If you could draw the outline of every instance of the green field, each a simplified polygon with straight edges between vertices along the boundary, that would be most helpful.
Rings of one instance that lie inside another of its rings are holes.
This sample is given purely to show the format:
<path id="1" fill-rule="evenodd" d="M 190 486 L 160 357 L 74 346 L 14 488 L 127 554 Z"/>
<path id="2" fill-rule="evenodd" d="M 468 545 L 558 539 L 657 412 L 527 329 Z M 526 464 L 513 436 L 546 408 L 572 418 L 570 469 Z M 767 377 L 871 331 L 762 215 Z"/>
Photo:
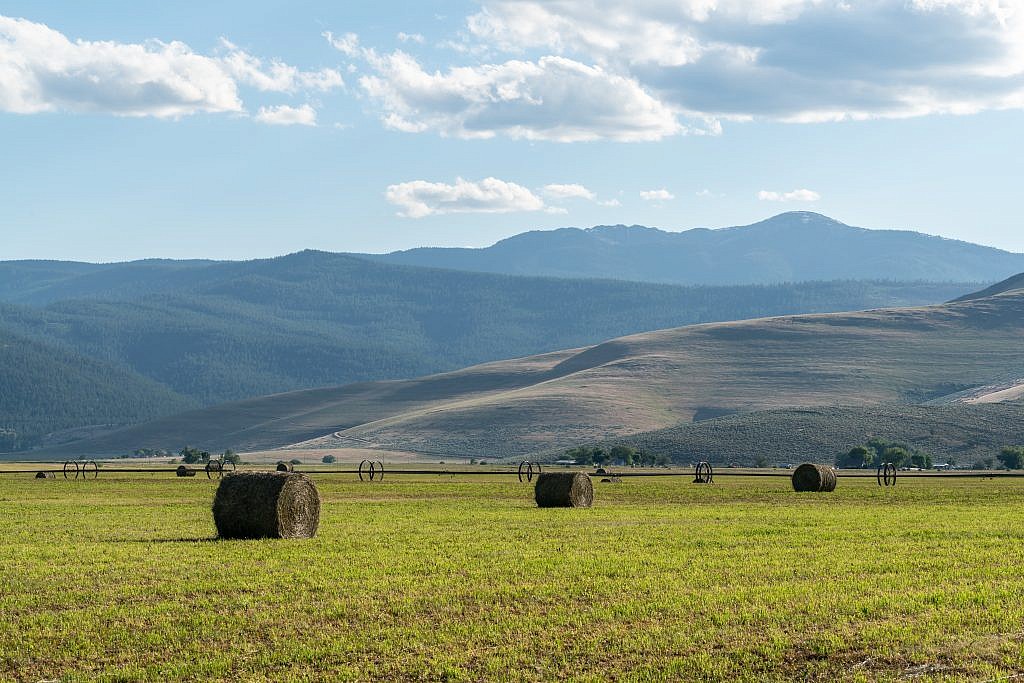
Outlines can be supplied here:
<path id="1" fill-rule="evenodd" d="M 344 474 L 316 478 L 323 500 L 320 533 L 311 541 L 216 541 L 209 507 L 216 482 L 155 475 L 107 475 L 95 481 L 33 480 L 23 475 L 0 476 L 0 513 L 6 530 L 0 540 L 0 679 L 17 681 L 140 680 L 280 681 L 285 680 L 916 680 L 992 680 L 1024 670 L 1024 479 L 905 479 L 894 489 L 880 490 L 872 480 L 842 478 L 834 494 L 795 494 L 786 479 L 717 478 L 713 486 L 695 486 L 686 478 L 630 478 L 620 485 L 598 484 L 594 509 L 535 509 L 530 486 L 508 477 L 392 477 L 381 483 L 361 483 Z"/>

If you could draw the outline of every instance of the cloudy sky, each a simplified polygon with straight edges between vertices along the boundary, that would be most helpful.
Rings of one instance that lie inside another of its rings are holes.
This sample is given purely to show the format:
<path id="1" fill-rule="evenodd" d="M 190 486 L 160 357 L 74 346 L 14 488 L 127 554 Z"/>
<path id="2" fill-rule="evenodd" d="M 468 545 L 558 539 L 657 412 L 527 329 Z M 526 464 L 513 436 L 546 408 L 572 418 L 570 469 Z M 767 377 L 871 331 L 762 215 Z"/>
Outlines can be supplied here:
<path id="1" fill-rule="evenodd" d="M 0 7 L 0 258 L 116 260 L 154 256 L 236 258 L 276 255 L 310 247 L 335 251 L 384 251 L 421 245 L 483 245 L 527 229 L 626 223 L 677 229 L 745 224 L 788 210 L 815 210 L 856 226 L 910 228 L 1024 252 L 1020 186 L 1024 172 L 1024 0 L 640 0 L 628 3 L 605 0 L 344 3 L 306 0 L 149 3 L 110 1 L 101 3 L 6 0 Z"/>

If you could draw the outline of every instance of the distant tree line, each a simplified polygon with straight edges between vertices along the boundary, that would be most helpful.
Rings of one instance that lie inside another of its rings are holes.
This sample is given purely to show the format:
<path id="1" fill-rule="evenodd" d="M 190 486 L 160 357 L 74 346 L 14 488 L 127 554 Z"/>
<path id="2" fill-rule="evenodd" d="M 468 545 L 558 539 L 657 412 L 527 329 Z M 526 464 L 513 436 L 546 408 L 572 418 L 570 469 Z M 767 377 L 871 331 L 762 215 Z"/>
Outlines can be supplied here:
<path id="1" fill-rule="evenodd" d="M 838 458 L 837 463 L 842 468 L 862 468 L 875 467 L 885 463 L 892 463 L 899 467 L 915 467 L 923 469 L 931 469 L 934 465 L 932 457 L 928 454 L 903 444 L 892 443 L 874 437 L 864 445 L 854 447 Z M 983 458 L 973 463 L 973 469 L 992 469 L 997 459 L 1004 469 L 1015 470 L 1024 469 L 1024 446 L 1008 446 L 1003 448 L 995 458 Z M 948 465 L 955 466 L 956 462 L 949 458 Z"/>
<path id="2" fill-rule="evenodd" d="M 197 449 L 189 446 L 185 446 L 177 453 L 181 458 L 181 462 L 186 464 L 209 463 L 212 457 L 210 452 Z M 240 464 L 241 460 L 239 455 L 229 448 L 222 454 L 221 459 L 227 463 Z"/>
<path id="3" fill-rule="evenodd" d="M 880 465 L 884 463 L 891 463 L 899 467 L 914 467 L 924 469 L 929 469 L 933 467 L 933 461 L 931 455 L 903 444 L 890 442 L 877 438 L 873 438 L 863 445 L 855 447 L 839 458 L 837 463 L 840 467 L 853 468 L 866 468 Z"/>
<path id="4" fill-rule="evenodd" d="M 670 461 L 667 455 L 655 455 L 623 445 L 617 445 L 607 450 L 601 447 L 578 446 L 565 451 L 566 459 L 572 459 L 576 464 L 600 466 L 605 464 L 632 467 L 644 467 L 668 465 Z"/>

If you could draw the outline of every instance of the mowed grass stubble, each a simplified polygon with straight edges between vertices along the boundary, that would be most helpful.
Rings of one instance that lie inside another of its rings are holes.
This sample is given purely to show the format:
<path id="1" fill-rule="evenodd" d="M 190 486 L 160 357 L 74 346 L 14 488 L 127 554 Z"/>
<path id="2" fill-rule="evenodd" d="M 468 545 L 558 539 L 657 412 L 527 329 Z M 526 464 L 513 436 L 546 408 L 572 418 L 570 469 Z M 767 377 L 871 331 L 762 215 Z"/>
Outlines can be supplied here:
<path id="1" fill-rule="evenodd" d="M 98 481 L 36 480 L 20 475 L 0 477 L 0 512 L 6 524 L 0 540 L 0 678 L 21 681 L 56 680 L 727 680 L 979 680 L 1024 669 L 1024 480 L 902 480 L 895 489 L 880 490 L 872 480 L 842 478 L 834 494 L 796 494 L 786 479 L 717 478 L 712 486 L 692 486 L 688 478 L 628 479 L 621 485 L 599 484 L 592 509 L 536 509 L 531 487 L 510 477 L 390 477 L 383 483 L 360 483 L 345 475 L 317 477 L 323 500 L 319 533 L 314 540 L 215 541 L 210 505 L 216 482 L 163 475 L 102 476 Z"/>

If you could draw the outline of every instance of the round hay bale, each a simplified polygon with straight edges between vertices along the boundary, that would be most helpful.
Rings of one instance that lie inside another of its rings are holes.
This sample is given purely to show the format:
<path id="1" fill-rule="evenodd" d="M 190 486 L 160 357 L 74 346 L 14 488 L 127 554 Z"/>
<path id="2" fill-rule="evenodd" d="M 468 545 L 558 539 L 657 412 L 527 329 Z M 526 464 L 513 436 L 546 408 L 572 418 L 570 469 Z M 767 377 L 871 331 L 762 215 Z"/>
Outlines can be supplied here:
<path id="1" fill-rule="evenodd" d="M 592 484 L 589 476 L 580 472 L 553 472 L 540 474 L 535 485 L 535 499 L 538 507 L 588 507 L 592 505 L 594 493 Z"/>
<path id="2" fill-rule="evenodd" d="M 312 480 L 304 474 L 280 472 L 241 472 L 229 474 L 222 479 L 215 495 L 212 510 L 220 538 L 312 538 L 315 534 L 319 524 L 320 496 Z"/>
<path id="3" fill-rule="evenodd" d="M 176 469 L 176 477 L 193 477 L 196 475 L 196 471 L 189 468 L 185 465 L 179 465 Z"/>
<path id="4" fill-rule="evenodd" d="M 284 461 L 278 461 L 276 467 L 276 471 L 281 472 L 291 472 L 295 469 L 291 463 Z"/>
<path id="5" fill-rule="evenodd" d="M 792 484 L 795 491 L 800 492 L 831 492 L 835 490 L 837 483 L 836 473 L 828 466 L 812 463 L 803 463 L 794 470 L 792 477 Z"/>
<path id="6" fill-rule="evenodd" d="M 609 477 L 603 478 L 599 481 L 602 483 L 622 483 L 621 477 L 615 476 L 611 476 Z"/>
<path id="7" fill-rule="evenodd" d="M 55 474 L 53 472 L 45 471 L 40 471 L 36 473 L 34 478 L 39 479 L 51 479 L 55 478 Z"/>

